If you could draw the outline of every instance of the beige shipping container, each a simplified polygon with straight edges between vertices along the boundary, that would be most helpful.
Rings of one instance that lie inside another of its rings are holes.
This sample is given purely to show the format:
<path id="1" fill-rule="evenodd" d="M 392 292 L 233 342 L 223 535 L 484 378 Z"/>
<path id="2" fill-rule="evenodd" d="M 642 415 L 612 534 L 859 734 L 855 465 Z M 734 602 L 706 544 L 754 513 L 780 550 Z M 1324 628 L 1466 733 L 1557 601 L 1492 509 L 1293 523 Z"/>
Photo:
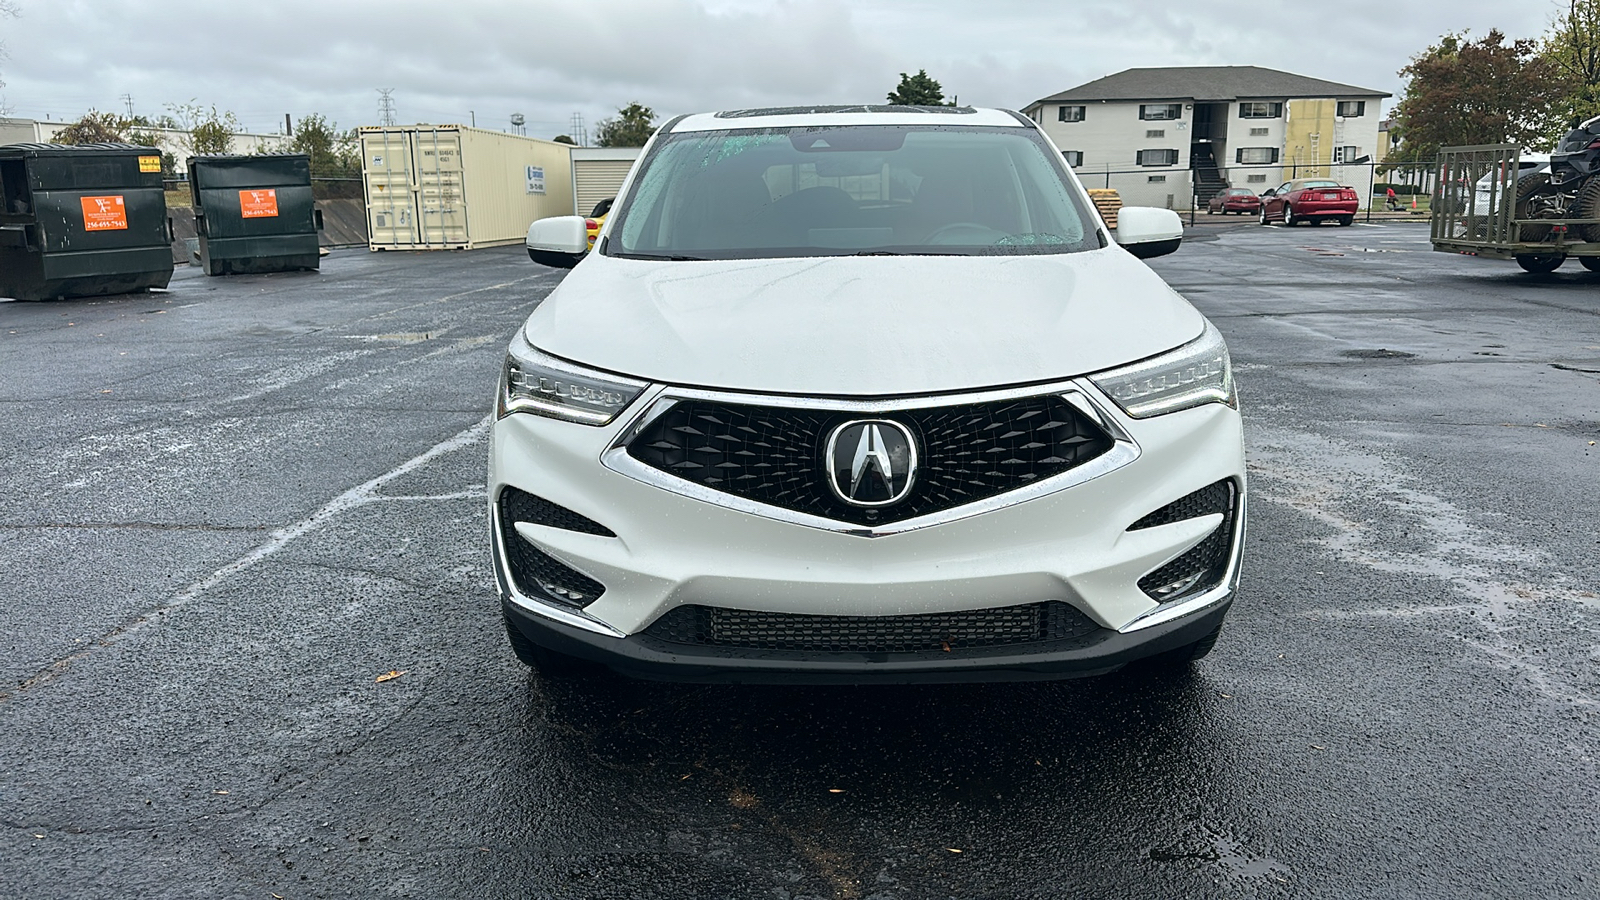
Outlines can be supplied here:
<path id="1" fill-rule="evenodd" d="M 371 250 L 470 249 L 520 243 L 534 219 L 569 214 L 573 201 L 570 148 L 565 144 L 456 125 L 413 125 L 360 128 L 364 185 Z"/>
<path id="2" fill-rule="evenodd" d="M 615 197 L 636 160 L 642 152 L 642 148 L 575 148 L 571 149 L 573 192 L 576 199 L 574 213 L 587 217 L 602 200 Z"/>

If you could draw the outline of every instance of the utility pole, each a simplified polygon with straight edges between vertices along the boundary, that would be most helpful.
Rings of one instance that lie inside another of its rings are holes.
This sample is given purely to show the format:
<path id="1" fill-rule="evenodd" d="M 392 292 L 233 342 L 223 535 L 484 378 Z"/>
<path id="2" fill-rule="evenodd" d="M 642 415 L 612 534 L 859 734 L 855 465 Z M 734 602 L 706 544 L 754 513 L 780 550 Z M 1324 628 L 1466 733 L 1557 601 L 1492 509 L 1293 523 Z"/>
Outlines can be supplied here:
<path id="1" fill-rule="evenodd" d="M 471 127 L 476 127 L 475 118 L 475 111 L 469 110 L 470 121 Z"/>
<path id="2" fill-rule="evenodd" d="M 285 116 L 285 136 L 293 136 L 292 128 L 292 122 L 290 114 L 286 113 Z"/>
<path id="3" fill-rule="evenodd" d="M 588 146 L 588 137 L 584 118 L 581 113 L 575 111 L 572 115 L 570 125 L 570 136 L 576 141 L 577 146 L 584 147 Z"/>
<path id="4" fill-rule="evenodd" d="M 128 119 L 133 117 L 133 98 L 130 94 L 125 93 L 118 98 L 123 100 L 126 106 Z"/>
<path id="5" fill-rule="evenodd" d="M 380 93 L 379 108 L 379 124 L 383 126 L 394 126 L 396 123 L 394 102 L 392 96 L 394 89 L 390 88 L 376 89 Z"/>

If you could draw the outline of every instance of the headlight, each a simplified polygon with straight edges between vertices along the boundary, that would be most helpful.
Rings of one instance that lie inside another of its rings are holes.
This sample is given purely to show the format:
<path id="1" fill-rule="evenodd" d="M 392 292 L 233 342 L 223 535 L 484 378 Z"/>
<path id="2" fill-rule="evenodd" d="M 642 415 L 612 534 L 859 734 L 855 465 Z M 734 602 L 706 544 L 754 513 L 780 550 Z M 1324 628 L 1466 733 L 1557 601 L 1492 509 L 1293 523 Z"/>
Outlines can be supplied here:
<path id="1" fill-rule="evenodd" d="M 524 412 L 595 426 L 608 424 L 644 390 L 646 383 L 592 371 L 547 355 L 531 346 L 519 328 L 507 355 L 498 394 L 497 417 Z"/>
<path id="2" fill-rule="evenodd" d="M 1116 401 L 1133 418 L 1144 418 L 1215 402 L 1237 407 L 1229 355 L 1222 337 L 1215 327 L 1208 322 L 1202 335 L 1197 339 L 1173 351 L 1132 365 L 1090 376 L 1092 382 Z"/>

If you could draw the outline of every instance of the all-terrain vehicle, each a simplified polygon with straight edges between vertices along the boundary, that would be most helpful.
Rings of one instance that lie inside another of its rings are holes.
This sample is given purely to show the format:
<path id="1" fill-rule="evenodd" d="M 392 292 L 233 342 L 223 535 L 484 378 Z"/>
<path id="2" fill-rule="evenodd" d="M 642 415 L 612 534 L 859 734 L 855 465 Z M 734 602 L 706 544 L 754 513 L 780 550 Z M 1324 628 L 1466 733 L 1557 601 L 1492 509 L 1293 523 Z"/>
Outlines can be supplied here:
<path id="1" fill-rule="evenodd" d="M 1519 220 L 1600 219 L 1600 178 L 1595 177 L 1600 171 L 1600 115 L 1573 126 L 1552 155 L 1549 169 L 1522 176 L 1517 182 L 1515 216 Z M 1555 225 L 1524 224 L 1520 237 L 1525 241 L 1547 240 L 1554 232 Z M 1580 225 L 1583 241 L 1600 241 L 1600 224 Z"/>

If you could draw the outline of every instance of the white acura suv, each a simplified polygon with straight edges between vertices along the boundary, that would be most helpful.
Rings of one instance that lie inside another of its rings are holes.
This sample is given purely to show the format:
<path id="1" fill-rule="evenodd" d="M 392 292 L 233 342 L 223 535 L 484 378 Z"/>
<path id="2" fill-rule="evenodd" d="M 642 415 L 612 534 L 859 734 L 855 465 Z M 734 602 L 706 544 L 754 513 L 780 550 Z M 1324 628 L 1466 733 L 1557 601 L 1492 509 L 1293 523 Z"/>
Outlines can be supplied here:
<path id="1" fill-rule="evenodd" d="M 1106 672 L 1147 656 L 1180 667 L 1210 651 L 1235 592 L 1246 519 L 1242 433 L 1227 351 L 1217 329 L 1137 258 L 1176 250 L 1183 229 L 1171 211 L 1124 207 L 1113 235 L 1047 136 L 1015 112 L 961 108 L 815 107 L 680 116 L 661 127 L 632 171 L 592 252 L 580 216 L 538 220 L 528 230 L 532 258 L 573 269 L 514 337 L 499 387 L 488 480 L 493 557 L 511 647 L 522 660 L 554 675 L 606 667 L 638 677 L 699 681 L 836 683 L 1058 678 Z"/>

